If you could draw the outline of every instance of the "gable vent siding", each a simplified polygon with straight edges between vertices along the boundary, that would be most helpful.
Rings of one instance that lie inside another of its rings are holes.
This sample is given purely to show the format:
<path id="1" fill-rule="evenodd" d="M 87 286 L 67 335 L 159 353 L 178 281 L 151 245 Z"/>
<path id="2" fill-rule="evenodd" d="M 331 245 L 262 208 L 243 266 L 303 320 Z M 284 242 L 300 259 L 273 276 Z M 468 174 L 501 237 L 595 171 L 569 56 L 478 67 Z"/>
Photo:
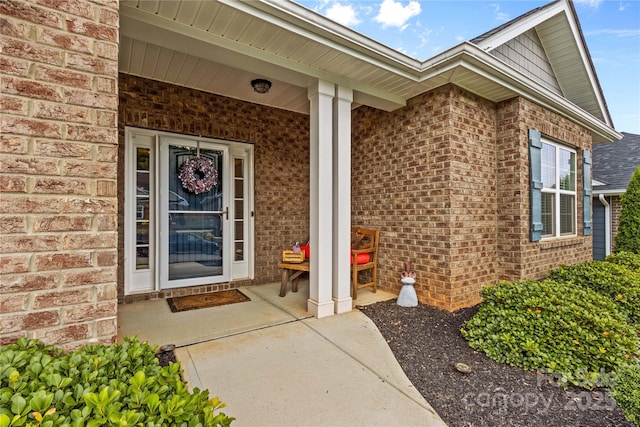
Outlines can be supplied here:
<path id="1" fill-rule="evenodd" d="M 533 242 L 541 240 L 543 227 L 542 220 L 542 199 L 541 192 L 543 185 L 541 175 L 541 159 L 542 147 L 541 132 L 530 128 L 528 132 L 529 148 L 530 170 L 530 213 L 531 219 L 530 240 Z"/>
<path id="2" fill-rule="evenodd" d="M 589 150 L 583 150 L 583 235 L 591 235 L 592 231 L 591 204 L 592 195 L 591 182 L 591 166 L 592 162 L 591 153 Z"/>
<path id="3" fill-rule="evenodd" d="M 524 33 L 492 50 L 491 54 L 528 77 L 543 85 L 558 95 L 562 95 L 560 87 L 541 42 L 535 30 L 532 29 Z"/>

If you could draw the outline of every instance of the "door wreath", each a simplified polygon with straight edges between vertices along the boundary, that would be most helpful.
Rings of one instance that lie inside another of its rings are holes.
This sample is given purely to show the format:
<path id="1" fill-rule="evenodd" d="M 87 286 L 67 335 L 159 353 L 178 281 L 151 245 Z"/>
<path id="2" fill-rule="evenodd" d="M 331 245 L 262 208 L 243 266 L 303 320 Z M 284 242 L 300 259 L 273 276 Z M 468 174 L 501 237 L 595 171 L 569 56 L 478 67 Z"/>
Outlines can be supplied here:
<path id="1" fill-rule="evenodd" d="M 216 169 L 212 161 L 203 157 L 197 156 L 199 157 L 193 157 L 187 160 L 181 165 L 178 176 L 184 188 L 188 191 L 195 194 L 199 194 L 208 192 L 216 185 L 218 174 Z"/>

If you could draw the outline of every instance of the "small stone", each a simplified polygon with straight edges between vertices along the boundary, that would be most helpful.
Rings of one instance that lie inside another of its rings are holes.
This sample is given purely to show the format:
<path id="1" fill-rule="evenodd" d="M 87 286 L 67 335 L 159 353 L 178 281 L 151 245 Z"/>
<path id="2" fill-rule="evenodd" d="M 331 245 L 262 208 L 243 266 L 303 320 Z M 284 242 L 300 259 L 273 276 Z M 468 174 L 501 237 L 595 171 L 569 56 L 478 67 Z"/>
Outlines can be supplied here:
<path id="1" fill-rule="evenodd" d="M 159 350 L 161 351 L 159 352 L 170 352 L 174 350 L 176 346 L 173 344 L 166 344 L 161 346 L 160 346 Z"/>
<path id="2" fill-rule="evenodd" d="M 455 369 L 460 372 L 466 374 L 468 374 L 472 372 L 472 370 L 470 366 L 466 364 L 459 362 L 458 362 L 454 364 Z"/>

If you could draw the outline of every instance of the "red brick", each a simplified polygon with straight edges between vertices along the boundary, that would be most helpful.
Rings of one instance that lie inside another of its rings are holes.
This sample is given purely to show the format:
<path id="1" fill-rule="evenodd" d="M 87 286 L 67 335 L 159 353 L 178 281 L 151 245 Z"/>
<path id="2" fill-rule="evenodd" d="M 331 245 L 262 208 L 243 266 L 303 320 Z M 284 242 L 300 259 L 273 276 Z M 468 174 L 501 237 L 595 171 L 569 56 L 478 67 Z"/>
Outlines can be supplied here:
<path id="1" fill-rule="evenodd" d="M 62 65 L 62 53 L 57 49 L 36 44 L 21 40 L 13 39 L 4 39 L 3 55 L 53 65 Z"/>
<path id="2" fill-rule="evenodd" d="M 26 232 L 27 228 L 27 221 L 25 216 L 20 216 L 0 215 L 0 233 L 3 234 L 22 233 Z"/>
<path id="3" fill-rule="evenodd" d="M 25 60 L 16 58 L 11 58 L 7 56 L 2 55 L 0 58 L 0 72 L 8 75 L 12 75 L 22 77 L 26 77 L 29 72 L 29 62 Z M 3 87 L 3 93 L 5 90 L 3 85 Z"/>
<path id="4" fill-rule="evenodd" d="M 104 162 L 116 162 L 118 153 L 117 151 L 117 147 L 111 146 L 98 146 L 97 149 L 97 160 Z"/>
<path id="5" fill-rule="evenodd" d="M 96 196 L 117 196 L 117 185 L 116 181 L 110 180 L 98 180 L 96 183 Z"/>
<path id="6" fill-rule="evenodd" d="M 57 10 L 88 19 L 93 19 L 95 14 L 95 7 L 89 2 L 82 0 L 35 0 L 38 4 Z"/>
<path id="7" fill-rule="evenodd" d="M 0 171 L 4 173 L 35 175 L 53 175 L 58 174 L 58 170 L 57 161 L 28 156 L 4 156 L 3 161 L 0 165 Z"/>
<path id="8" fill-rule="evenodd" d="M 64 284 L 65 287 L 79 286 L 91 284 L 110 283 L 115 283 L 117 279 L 116 274 L 116 269 L 112 267 L 104 267 L 102 268 L 95 268 L 79 271 L 68 270 L 63 272 Z"/>
<path id="9" fill-rule="evenodd" d="M 91 89 L 92 81 L 91 76 L 85 73 L 77 72 L 67 69 L 54 67 L 42 66 L 37 68 L 35 77 L 38 80 L 61 85 L 73 87 L 79 89 Z"/>
<path id="10" fill-rule="evenodd" d="M 3 334 L 17 331 L 32 330 L 38 328 L 43 328 L 58 325 L 59 323 L 59 315 L 58 310 L 48 310 L 44 311 L 32 312 L 21 314 L 14 314 L 6 316 L 3 316 L 2 321 L 3 327 L 2 332 Z"/>
<path id="11" fill-rule="evenodd" d="M 62 99 L 57 86 L 28 80 L 11 77 L 12 78 L 3 78 L 2 82 L 3 92 L 7 94 L 13 94 L 32 98 L 45 99 L 56 102 L 60 102 Z"/>
<path id="12" fill-rule="evenodd" d="M 113 144 L 117 144 L 117 133 L 116 129 L 89 126 L 75 125 L 68 124 L 67 127 L 67 137 L 71 140 Z"/>
<path id="13" fill-rule="evenodd" d="M 102 74 L 112 76 L 117 75 L 117 62 L 101 58 L 69 52 L 65 52 L 65 62 L 68 67 L 77 70 L 90 72 L 96 74 Z"/>
<path id="14" fill-rule="evenodd" d="M 85 249 L 108 248 L 116 248 L 117 234 L 114 232 L 101 232 L 99 233 L 72 233 L 68 234 L 63 237 L 63 248 L 68 250 L 75 249 Z"/>
<path id="15" fill-rule="evenodd" d="M 21 136 L 16 136 L 10 135 L 0 134 L 0 152 L 10 154 L 27 154 L 27 144 L 25 138 Z"/>
<path id="16" fill-rule="evenodd" d="M 117 97 L 109 94 L 102 94 L 90 91 L 71 89 L 66 89 L 64 92 L 64 102 L 70 104 L 113 110 L 117 109 Z"/>
<path id="17" fill-rule="evenodd" d="M 80 199 L 68 199 L 64 201 L 62 208 L 62 213 L 78 213 L 89 214 L 100 213 L 105 214 L 117 212 L 116 202 L 112 199 L 86 198 Z"/>
<path id="18" fill-rule="evenodd" d="M 85 177 L 116 177 L 116 163 L 106 163 L 77 160 L 66 160 L 62 165 L 62 175 L 66 176 Z M 97 195 L 104 195 L 98 189 Z M 116 194 L 110 194 L 114 196 Z"/>
<path id="19" fill-rule="evenodd" d="M 96 265 L 100 267 L 111 267 L 117 265 L 117 255 L 118 255 L 116 250 L 106 250 L 102 251 L 97 251 L 96 256 Z"/>
<path id="20" fill-rule="evenodd" d="M 91 146 L 88 144 L 64 141 L 48 140 L 36 140 L 34 150 L 34 154 L 41 157 L 75 158 L 84 159 L 91 159 Z"/>
<path id="21" fill-rule="evenodd" d="M 96 323 L 96 332 L 98 336 L 105 337 L 113 337 L 114 340 L 117 335 L 117 318 L 113 318 L 109 319 L 99 320 Z"/>
<path id="22" fill-rule="evenodd" d="M 34 296 L 33 303 L 33 309 L 40 309 L 57 307 L 62 306 L 71 306 L 91 302 L 91 294 L 88 289 L 77 289 L 75 290 L 67 290 L 63 291 L 59 290 L 52 290 L 48 292 L 39 293 Z"/>
<path id="23" fill-rule="evenodd" d="M 12 294 L 10 295 L 3 295 L 0 304 L 0 313 L 16 313 L 23 312 L 26 310 L 28 302 L 28 294 Z"/>
<path id="24" fill-rule="evenodd" d="M 91 227 L 91 217 L 85 216 L 55 215 L 57 216 L 43 216 L 34 218 L 33 223 L 33 231 L 36 232 L 69 231 L 88 231 Z"/>
<path id="25" fill-rule="evenodd" d="M 102 284 L 96 285 L 96 301 L 100 302 L 114 300 L 117 298 L 117 287 L 114 282 L 107 284 Z"/>
<path id="26" fill-rule="evenodd" d="M 18 253 L 50 251 L 55 251 L 59 249 L 60 241 L 60 237 L 57 235 L 6 235 L 0 241 L 0 253 Z"/>
<path id="27" fill-rule="evenodd" d="M 75 252 L 71 253 L 38 254 L 36 256 L 35 264 L 38 271 L 51 271 L 67 269 L 90 267 L 92 265 L 91 258 L 91 254 L 88 252 Z"/>
<path id="28" fill-rule="evenodd" d="M 4 192 L 6 193 L 11 192 L 26 193 L 26 178 L 22 176 L 10 176 L 4 175 L 0 177 L 0 193 Z"/>
<path id="29" fill-rule="evenodd" d="M 90 338 L 90 329 L 88 324 L 74 324 L 71 325 L 53 329 L 39 329 L 34 332 L 34 338 L 38 339 L 46 343 L 51 343 L 62 344 L 74 341 L 86 340 L 86 339 Z"/>
<path id="30" fill-rule="evenodd" d="M 27 212 L 32 214 L 43 213 L 55 213 L 59 211 L 61 201 L 58 199 L 27 196 L 16 196 L 10 197 L 5 195 L 0 198 L 0 212 L 9 213 L 25 213 Z"/>
<path id="31" fill-rule="evenodd" d="M 115 112 L 107 111 L 96 111 L 96 125 L 104 127 L 117 127 L 117 115 Z"/>
<path id="32" fill-rule="evenodd" d="M 97 90 L 104 93 L 115 94 L 117 93 L 117 79 L 113 78 L 96 77 L 97 86 Z"/>
<path id="33" fill-rule="evenodd" d="M 40 101 L 33 101 L 33 116 L 38 118 L 72 122 L 90 123 L 91 119 L 90 112 L 86 107 L 81 107 L 56 103 L 51 103 Z"/>
<path id="34" fill-rule="evenodd" d="M 3 96 L 0 100 L 0 108 L 4 114 L 15 114 L 23 116 L 27 114 L 27 104 L 26 100 L 18 98 L 7 96 Z"/>
<path id="35" fill-rule="evenodd" d="M 8 274 L 19 273 L 27 272 L 29 268 L 30 254 L 12 254 L 8 255 L 0 255 L 0 273 L 4 275 L 4 274 Z"/>
<path id="36" fill-rule="evenodd" d="M 98 231 L 117 231 L 117 215 L 95 215 L 94 222 L 96 227 Z"/>
<path id="37" fill-rule="evenodd" d="M 47 137 L 61 137 L 61 125 L 58 123 L 46 122 L 39 120 L 7 116 L 3 115 L 0 125 L 3 132 L 14 134 L 23 135 Z"/>
<path id="38" fill-rule="evenodd" d="M 114 27 L 119 27 L 119 14 L 117 10 L 107 9 L 102 8 L 99 12 L 99 17 L 98 19 L 100 23 Z"/>
<path id="39" fill-rule="evenodd" d="M 66 19 L 66 27 L 69 32 L 85 35 L 92 38 L 114 42 L 118 42 L 118 29 L 111 26 L 88 21 L 80 19 Z M 118 18 L 118 13 L 116 11 L 115 18 Z"/>
<path id="40" fill-rule="evenodd" d="M 29 293 L 35 291 L 52 289 L 57 287 L 59 281 L 55 272 L 47 273 L 39 273 L 7 275 L 3 276 L 3 280 L 0 283 L 0 293 L 5 294 L 20 292 L 24 293 L 25 292 Z"/>
<path id="41" fill-rule="evenodd" d="M 116 61 L 118 60 L 118 45 L 113 43 L 106 42 L 100 41 L 96 41 L 96 53 L 98 57 L 99 57 Z"/>
<path id="42" fill-rule="evenodd" d="M 30 4 L 22 0 L 4 0 L 0 5 L 0 14 L 10 16 L 23 20 L 51 27 L 62 28 L 63 21 L 60 13 L 44 8 Z"/>
<path id="43" fill-rule="evenodd" d="M 90 186 L 89 182 L 85 180 L 61 178 L 36 178 L 33 190 L 33 193 L 48 194 L 58 194 L 79 195 L 83 194 L 88 195 L 90 194 Z"/>
<path id="44" fill-rule="evenodd" d="M 41 43 L 62 48 L 62 49 L 75 51 L 89 54 L 92 53 L 93 47 L 93 40 L 84 36 L 76 35 L 48 28 L 39 28 L 37 41 Z"/>
<path id="45" fill-rule="evenodd" d="M 20 21 L 13 19 L 8 19 L 4 16 L 0 16 L 0 33 L 4 36 L 12 37 L 20 39 L 29 39 L 32 26 Z"/>
<path id="46" fill-rule="evenodd" d="M 76 322 L 91 321 L 102 318 L 115 317 L 117 310 L 117 304 L 115 300 L 98 303 L 76 305 L 63 309 L 63 323 L 67 324 Z"/>

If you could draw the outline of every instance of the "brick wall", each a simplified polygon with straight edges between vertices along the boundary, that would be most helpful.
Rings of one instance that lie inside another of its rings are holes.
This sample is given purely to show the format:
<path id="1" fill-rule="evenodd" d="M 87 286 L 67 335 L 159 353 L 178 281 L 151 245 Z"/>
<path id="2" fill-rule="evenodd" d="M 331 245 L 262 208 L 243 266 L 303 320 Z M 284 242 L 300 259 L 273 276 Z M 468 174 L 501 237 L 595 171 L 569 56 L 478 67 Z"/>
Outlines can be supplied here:
<path id="1" fill-rule="evenodd" d="M 10 343 L 20 337 L 36 338 L 71 349 L 89 342 L 113 342 L 116 335 L 116 269 L 117 253 L 116 210 L 117 114 L 118 1 L 6 0 L 0 3 L 0 25 L 3 47 L 0 58 L 1 96 L 0 233 L 0 295 L 0 344 Z"/>
<path id="2" fill-rule="evenodd" d="M 290 246 L 292 242 L 307 239 L 309 235 L 309 121 L 306 115 L 246 102 L 191 89 L 128 75 L 121 73 L 119 87 L 119 127 L 120 155 L 123 159 L 125 146 L 124 129 L 128 126 L 251 143 L 255 146 L 255 283 L 266 283 L 279 281 L 281 276 L 277 266 L 281 256 L 281 250 Z M 118 295 L 119 303 L 214 291 L 246 285 L 247 281 L 185 288 L 124 297 L 124 197 L 120 197 L 118 208 L 120 221 L 119 248 Z M 119 181 L 118 194 L 124 193 L 124 162 L 120 162 L 118 171 Z"/>
<path id="3" fill-rule="evenodd" d="M 451 310 L 473 305 L 480 301 L 479 290 L 486 284 L 502 279 L 539 278 L 560 264 L 587 261 L 591 256 L 591 239 L 582 235 L 582 223 L 578 223 L 578 237 L 543 243 L 529 243 L 529 182 L 527 130 L 534 127 L 549 136 L 576 148 L 591 148 L 591 137 L 583 129 L 525 100 L 517 98 L 496 105 L 454 86 L 445 86 L 410 100 L 406 108 L 389 113 L 365 107 L 358 108 L 353 114 L 353 130 L 352 223 L 381 228 L 379 287 L 399 293 L 399 279 L 405 259 L 411 260 L 417 273 L 416 288 L 420 302 Z M 578 196 L 578 212 L 582 212 L 582 199 Z M 582 186 L 580 166 L 578 188 Z"/>
<path id="4" fill-rule="evenodd" d="M 499 181 L 499 211 L 509 212 L 498 224 L 499 257 L 501 264 L 499 278 L 507 280 L 538 279 L 543 277 L 552 269 L 562 264 L 571 264 L 592 260 L 592 243 L 591 236 L 583 236 L 581 188 L 583 188 L 582 179 L 581 149 L 591 149 L 591 135 L 580 126 L 520 97 L 499 104 L 497 109 L 498 121 Z M 528 128 L 539 130 L 543 135 L 565 145 L 577 149 L 577 236 L 573 238 L 536 242 L 529 242 L 530 218 L 529 199 Z"/>

